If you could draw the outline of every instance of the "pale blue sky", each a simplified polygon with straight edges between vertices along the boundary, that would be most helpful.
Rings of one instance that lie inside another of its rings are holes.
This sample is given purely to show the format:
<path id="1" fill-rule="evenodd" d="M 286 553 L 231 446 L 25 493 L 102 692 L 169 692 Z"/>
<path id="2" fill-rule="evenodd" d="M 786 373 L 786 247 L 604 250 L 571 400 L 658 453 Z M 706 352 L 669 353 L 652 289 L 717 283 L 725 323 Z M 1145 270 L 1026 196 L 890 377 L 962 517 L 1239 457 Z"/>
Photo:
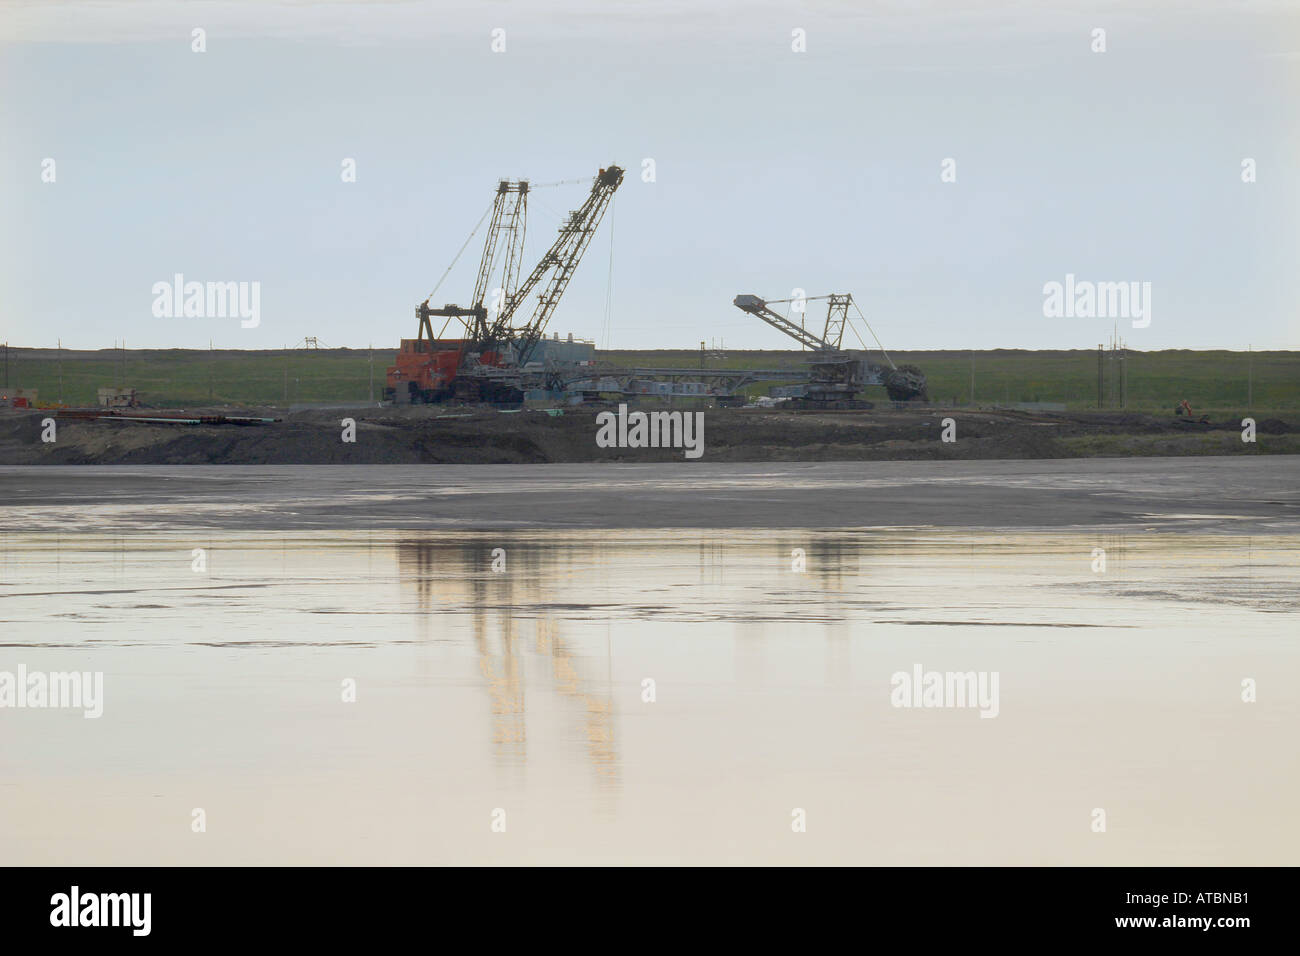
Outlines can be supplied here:
<path id="1" fill-rule="evenodd" d="M 630 173 L 559 308 L 550 330 L 601 339 L 614 226 L 612 347 L 694 347 L 704 337 L 735 347 L 789 347 L 784 336 L 730 306 L 735 293 L 853 292 L 887 348 L 1091 348 L 1109 336 L 1110 319 L 1044 319 L 1042 285 L 1073 272 L 1079 279 L 1152 282 L 1152 324 L 1122 331 L 1133 348 L 1299 348 L 1300 7 L 1293 3 L 761 3 L 183 3 L 0 3 L 0 336 L 20 345 L 178 347 L 276 348 L 314 334 L 327 345 L 392 346 L 415 331 L 414 308 L 430 291 L 489 202 L 498 176 L 551 180 L 587 177 L 614 161 Z M 238 319 L 154 318 L 151 286 L 179 271 L 189 279 L 261 281 L 261 327 L 241 330 Z M 525 269 L 539 258 L 562 212 L 581 203 L 585 186 L 536 192 Z M 478 250 L 471 247 L 436 299 L 468 300 Z M 340 182 L 342 158 L 356 157 L 358 182 Z M 207 53 L 190 52 L 192 28 L 207 29 Z M 1092 28 L 1106 28 L 1107 53 L 1090 52 Z M 1242 158 L 1257 160 L 1258 182 L 1241 183 Z M 957 183 L 939 181 L 943 158 L 956 158 Z M 57 160 L 57 183 L 40 182 L 43 158 Z M 792 29 L 807 30 L 807 53 L 791 52 Z M 644 157 L 656 160 L 657 183 L 639 180 Z M 489 50 L 494 27 L 506 29 L 506 53 Z"/>

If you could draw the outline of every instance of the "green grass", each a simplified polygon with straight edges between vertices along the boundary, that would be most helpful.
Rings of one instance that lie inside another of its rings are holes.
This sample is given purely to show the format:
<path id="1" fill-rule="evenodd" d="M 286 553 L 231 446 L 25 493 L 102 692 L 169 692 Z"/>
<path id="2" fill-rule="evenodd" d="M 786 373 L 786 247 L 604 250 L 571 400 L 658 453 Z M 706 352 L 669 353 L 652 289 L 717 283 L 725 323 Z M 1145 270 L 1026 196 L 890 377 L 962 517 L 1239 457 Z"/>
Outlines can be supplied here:
<path id="1" fill-rule="evenodd" d="M 61 364 L 63 402 L 72 405 L 95 405 L 99 387 L 122 385 L 136 388 L 145 403 L 157 407 L 181 407 L 212 404 L 277 405 L 288 403 L 366 400 L 369 394 L 369 367 L 366 350 L 284 350 L 280 351 L 127 350 L 123 362 L 111 351 L 65 353 L 60 364 L 53 350 L 42 350 L 35 358 L 28 349 L 10 357 L 9 381 L 15 385 L 38 389 L 38 401 L 59 401 Z M 394 360 L 392 351 L 374 351 L 374 397 L 382 397 L 386 367 Z"/>
<path id="2" fill-rule="evenodd" d="M 267 405 L 300 402 L 365 401 L 371 392 L 367 351 L 349 349 L 245 351 L 157 350 L 126 351 L 123 369 L 114 350 L 64 352 L 61 364 L 54 350 L 10 349 L 10 385 L 38 389 L 40 401 L 58 401 L 62 371 L 62 401 L 74 405 L 94 405 L 98 387 L 123 384 L 139 389 L 145 402 L 158 408 L 221 404 Z M 1300 411 L 1300 352 L 1243 352 L 1172 350 L 1128 353 L 1128 409 L 1169 413 L 1179 400 L 1186 398 L 1197 412 L 1245 411 Z M 1093 351 L 1043 351 L 993 350 L 975 352 L 975 403 L 1064 402 L 1073 410 L 1097 407 L 1097 353 Z M 894 362 L 915 364 L 927 374 L 932 401 L 965 404 L 971 399 L 971 352 L 891 352 Z M 620 366 L 698 368 L 701 358 L 696 350 L 610 351 L 599 357 Z M 715 368 L 766 368 L 798 366 L 803 356 L 798 352 L 731 351 L 706 363 Z M 380 398 L 393 350 L 374 350 L 374 397 Z M 1118 408 L 1114 387 L 1117 363 L 1106 357 L 1103 368 L 1107 408 Z M 1248 403 L 1247 364 L 1253 365 L 1253 402 Z M 870 389 L 867 398 L 884 394 L 878 389 Z M 748 390 L 761 395 L 765 386 Z"/>

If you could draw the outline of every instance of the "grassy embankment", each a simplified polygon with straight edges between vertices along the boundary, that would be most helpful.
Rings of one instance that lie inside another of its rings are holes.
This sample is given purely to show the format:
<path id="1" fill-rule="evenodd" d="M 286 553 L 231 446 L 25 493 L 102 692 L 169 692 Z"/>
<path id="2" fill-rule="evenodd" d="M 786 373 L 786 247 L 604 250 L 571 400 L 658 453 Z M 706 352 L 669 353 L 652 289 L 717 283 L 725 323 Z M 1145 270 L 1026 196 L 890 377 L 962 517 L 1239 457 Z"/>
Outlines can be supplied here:
<path id="1" fill-rule="evenodd" d="M 158 408 L 215 404 L 276 405 L 300 402 L 365 401 L 371 393 L 379 399 L 393 352 L 376 349 L 371 364 L 364 349 L 241 351 L 161 350 L 63 352 L 10 348 L 9 384 L 38 389 L 41 401 L 93 406 L 98 387 L 123 384 L 138 388 L 145 402 Z M 1300 409 L 1300 352 L 1165 351 L 1128 353 L 1127 409 L 1167 413 L 1183 397 L 1199 412 L 1294 412 Z M 1073 412 L 1097 407 L 1097 352 L 993 350 L 975 352 L 975 404 L 990 405 L 1014 402 L 1065 402 Z M 891 352 L 894 362 L 915 364 L 927 374 L 932 401 L 965 405 L 971 400 L 971 352 Z M 605 351 L 599 358 L 623 367 L 699 367 L 700 355 L 695 350 Z M 717 368 L 771 368 L 799 365 L 799 352 L 732 350 L 707 362 Z M 1106 408 L 1118 408 L 1117 365 L 1108 355 L 1103 365 Z M 1248 367 L 1253 378 L 1253 400 L 1248 402 Z M 881 389 L 869 389 L 867 398 L 884 398 Z M 765 386 L 752 386 L 747 393 L 765 394 Z"/>

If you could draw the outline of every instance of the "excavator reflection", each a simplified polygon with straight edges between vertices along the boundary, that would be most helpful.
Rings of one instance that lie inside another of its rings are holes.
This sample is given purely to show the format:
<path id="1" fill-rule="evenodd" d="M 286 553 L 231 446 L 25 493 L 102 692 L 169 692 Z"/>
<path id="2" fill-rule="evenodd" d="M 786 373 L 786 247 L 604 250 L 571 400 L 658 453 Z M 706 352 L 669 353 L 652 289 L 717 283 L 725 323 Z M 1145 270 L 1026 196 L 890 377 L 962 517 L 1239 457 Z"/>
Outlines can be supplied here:
<path id="1" fill-rule="evenodd" d="M 599 783 L 617 786 L 620 772 L 609 668 L 604 675 L 594 674 L 590 654 L 581 650 L 577 641 L 566 638 L 547 600 L 554 594 L 554 579 L 575 573 L 574 564 L 590 558 L 590 549 L 568 549 L 516 540 L 494 560 L 510 562 L 505 573 L 493 572 L 494 548 L 482 542 L 447 543 L 412 537 L 398 541 L 397 554 L 402 580 L 414 585 L 419 609 L 469 613 L 478 667 L 489 701 L 492 744 L 496 758 L 505 763 L 525 764 L 528 756 L 527 689 L 538 687 L 538 670 L 545 674 L 541 688 L 564 700 L 573 735 L 581 744 Z M 531 642 L 520 636 L 531 627 Z"/>

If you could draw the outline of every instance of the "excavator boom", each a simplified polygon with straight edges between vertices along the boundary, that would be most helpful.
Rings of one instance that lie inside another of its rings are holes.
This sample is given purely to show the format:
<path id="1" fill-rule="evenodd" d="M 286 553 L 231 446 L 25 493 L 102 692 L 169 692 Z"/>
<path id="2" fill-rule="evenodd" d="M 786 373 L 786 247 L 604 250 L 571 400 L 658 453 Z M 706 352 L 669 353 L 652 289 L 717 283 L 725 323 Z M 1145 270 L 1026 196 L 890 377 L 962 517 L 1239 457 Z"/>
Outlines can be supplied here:
<path id="1" fill-rule="evenodd" d="M 739 294 L 733 301 L 733 305 L 759 318 L 788 335 L 807 347 L 816 350 L 832 350 L 838 348 L 771 309 L 766 301 L 752 294 Z"/>

